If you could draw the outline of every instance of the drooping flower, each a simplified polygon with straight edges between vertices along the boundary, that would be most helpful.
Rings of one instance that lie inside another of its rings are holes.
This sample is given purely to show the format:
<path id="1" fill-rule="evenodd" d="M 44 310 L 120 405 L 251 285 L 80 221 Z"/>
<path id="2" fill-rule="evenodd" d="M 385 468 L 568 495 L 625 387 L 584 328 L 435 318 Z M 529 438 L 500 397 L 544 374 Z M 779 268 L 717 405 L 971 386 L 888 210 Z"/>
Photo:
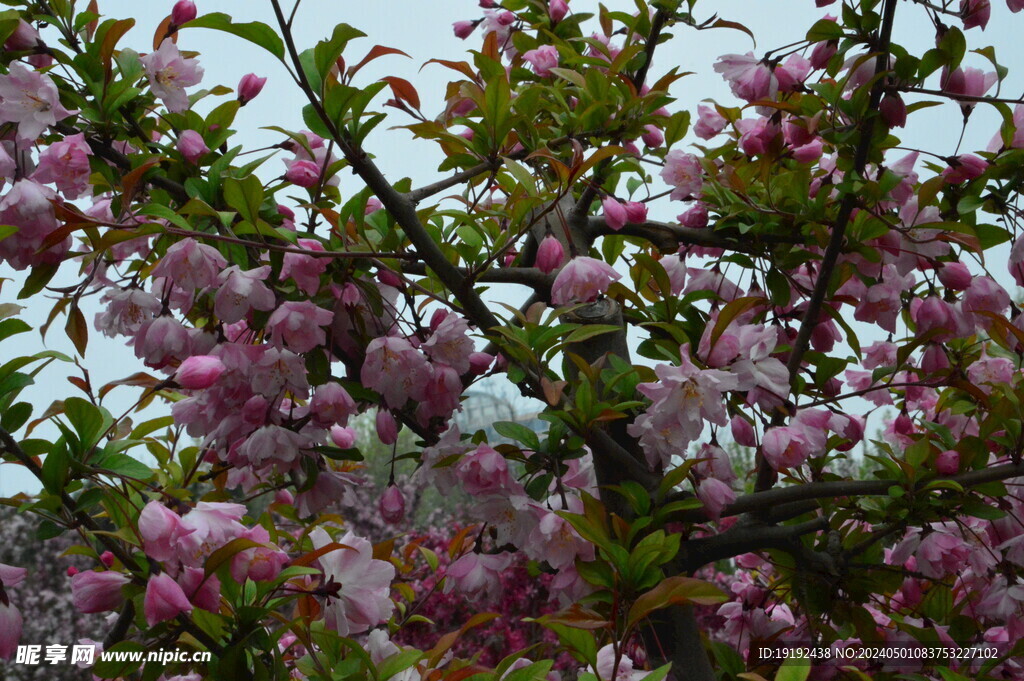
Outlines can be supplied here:
<path id="1" fill-rule="evenodd" d="M 35 181 L 46 183 L 52 181 L 68 200 L 80 198 L 89 188 L 88 180 L 90 172 L 89 159 L 93 152 L 85 140 L 83 132 L 67 137 L 50 145 L 39 157 L 39 164 L 32 176 Z"/>
<path id="2" fill-rule="evenodd" d="M 390 587 L 395 575 L 395 568 L 391 563 L 373 558 L 373 549 L 369 541 L 348 532 L 336 541 L 343 547 L 324 554 L 318 559 L 324 573 L 325 588 L 331 595 L 326 596 L 323 609 L 326 625 L 344 636 L 362 633 L 386 620 L 393 610 L 394 604 L 390 598 Z M 318 527 L 309 535 L 315 549 L 321 549 L 331 544 L 332 540 L 326 531 Z"/>
<path id="3" fill-rule="evenodd" d="M 168 110 L 173 113 L 180 113 L 189 109 L 189 101 L 185 88 L 199 84 L 203 75 L 203 69 L 195 59 L 187 59 L 183 57 L 175 44 L 170 40 L 164 40 L 157 50 L 141 57 L 140 61 L 144 66 L 152 92 L 163 101 Z"/>
<path id="4" fill-rule="evenodd" d="M 602 199 L 602 206 L 606 225 L 614 231 L 618 231 L 624 226 L 627 221 L 627 213 L 624 205 L 612 196 L 608 195 Z"/>
<path id="5" fill-rule="evenodd" d="M 152 627 L 161 622 L 173 619 L 180 614 L 191 612 L 193 608 L 181 586 L 167 573 L 162 573 L 150 578 L 147 587 L 144 600 L 144 612 L 147 623 Z"/>
<path id="6" fill-rule="evenodd" d="M 431 320 L 431 336 L 421 345 L 421 349 L 433 362 L 439 362 L 451 367 L 461 375 L 470 370 L 470 357 L 474 349 L 474 344 L 468 334 L 469 328 L 465 319 L 456 313 L 445 310 L 438 310 Z"/>
<path id="7" fill-rule="evenodd" d="M 523 54 L 523 59 L 528 62 L 532 66 L 535 73 L 541 77 L 547 77 L 551 75 L 550 69 L 558 66 L 559 60 L 558 52 L 556 47 L 552 45 L 542 45 L 536 49 L 530 50 Z"/>
<path id="8" fill-rule="evenodd" d="M 57 87 L 48 76 L 27 68 L 16 60 L 9 64 L 9 73 L 0 76 L 0 121 L 16 123 L 18 127 L 17 135 L 20 140 L 33 141 L 39 137 L 46 128 L 53 125 L 76 112 L 65 109 L 60 102 Z"/>
<path id="9" fill-rule="evenodd" d="M 727 121 L 718 111 L 710 106 L 703 104 L 698 104 L 698 119 L 693 128 L 694 134 L 698 137 L 705 140 L 709 140 L 718 134 L 725 128 Z"/>
<path id="10" fill-rule="evenodd" d="M 665 164 L 659 175 L 665 182 L 674 188 L 670 195 L 671 199 L 680 200 L 699 196 L 703 185 L 703 169 L 698 158 L 693 154 L 685 153 L 679 150 L 672 150 L 666 155 Z"/>
<path id="11" fill-rule="evenodd" d="M 496 597 L 501 586 L 501 574 L 511 565 L 513 557 L 510 553 L 487 554 L 470 551 L 457 559 L 445 569 L 444 593 L 455 591 L 468 597 L 473 597 L 485 593 Z"/>
<path id="12" fill-rule="evenodd" d="M 551 300 L 556 305 L 562 305 L 574 302 L 590 302 L 606 292 L 611 283 L 620 279 L 621 275 L 603 261 L 583 256 L 577 256 L 569 261 L 558 273 L 551 289 Z"/>
<path id="13" fill-rule="evenodd" d="M 749 102 L 774 98 L 779 88 L 779 83 L 769 66 L 751 52 L 744 55 L 736 54 L 727 54 L 720 57 L 713 67 L 729 84 L 734 95 Z"/>
<path id="14" fill-rule="evenodd" d="M 219 273 L 217 278 L 219 283 L 214 301 L 214 312 L 222 323 L 232 324 L 245 318 L 250 309 L 266 311 L 274 309 L 276 302 L 274 294 L 264 283 L 271 271 L 270 266 L 262 266 L 243 272 L 236 264 Z"/>
<path id="15" fill-rule="evenodd" d="M 96 571 L 88 570 L 79 572 L 72 577 L 71 583 L 73 604 L 78 611 L 84 613 L 98 613 L 112 611 L 118 609 L 124 601 L 121 587 L 130 581 L 126 575 L 115 571 Z"/>
<path id="16" fill-rule="evenodd" d="M 182 538 L 195 530 L 182 524 L 182 517 L 156 500 L 149 502 L 140 513 L 138 520 L 138 528 L 146 555 L 158 561 L 166 561 L 172 559 L 177 553 L 179 544 Z"/>
<path id="17" fill-rule="evenodd" d="M 386 489 L 380 500 L 379 509 L 382 518 L 387 522 L 393 524 L 401 522 L 405 514 L 405 501 L 401 491 L 395 484 L 389 484 Z"/>
<path id="18" fill-rule="evenodd" d="M 366 348 L 366 358 L 361 371 L 361 378 L 364 385 L 380 393 L 389 407 L 396 408 L 402 407 L 408 399 L 420 400 L 424 398 L 426 393 L 426 385 L 432 374 L 432 370 L 423 354 L 404 338 L 385 336 L 371 341 Z"/>
<path id="19" fill-rule="evenodd" d="M 190 390 L 206 389 L 213 385 L 224 372 L 226 368 L 223 362 L 217 357 L 206 355 L 193 355 L 184 360 L 175 372 L 174 379 L 182 388 Z"/>
<path id="20" fill-rule="evenodd" d="M 187 292 L 215 285 L 222 270 L 228 262 L 214 247 L 201 243 L 191 238 L 185 238 L 169 247 L 166 253 L 150 274 L 154 277 L 167 277 L 179 288 Z"/>
<path id="21" fill-rule="evenodd" d="M 266 328 L 272 335 L 274 342 L 280 345 L 283 341 L 293 352 L 302 353 L 323 345 L 326 341 L 326 334 L 323 328 L 333 321 L 333 313 L 318 306 L 312 301 L 287 301 L 274 310 L 267 322 Z"/>

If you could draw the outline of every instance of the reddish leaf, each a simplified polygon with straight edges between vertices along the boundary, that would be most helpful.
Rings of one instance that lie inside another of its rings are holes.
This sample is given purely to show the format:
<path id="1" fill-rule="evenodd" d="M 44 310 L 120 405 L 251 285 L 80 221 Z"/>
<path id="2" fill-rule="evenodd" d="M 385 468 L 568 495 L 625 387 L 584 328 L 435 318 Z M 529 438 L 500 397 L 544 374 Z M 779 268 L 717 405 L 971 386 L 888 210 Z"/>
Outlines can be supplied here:
<path id="1" fill-rule="evenodd" d="M 387 76 L 380 79 L 388 83 L 395 97 L 410 103 L 417 111 L 420 107 L 420 100 L 417 92 L 413 85 L 406 80 L 395 76 Z"/>
<path id="2" fill-rule="evenodd" d="M 723 602 L 729 599 L 717 586 L 701 580 L 683 576 L 674 576 L 664 580 L 656 587 L 638 597 L 629 611 L 627 626 L 632 626 L 644 618 L 653 611 L 678 604 L 687 603 L 694 603 L 704 605 L 710 605 Z"/>
<path id="3" fill-rule="evenodd" d="M 390 54 L 398 54 L 407 57 L 411 56 L 399 49 L 379 45 L 375 45 L 370 50 L 366 56 L 358 63 L 349 69 L 348 73 L 349 77 L 353 76 L 365 65 L 371 61 L 380 57 Z"/>
<path id="4" fill-rule="evenodd" d="M 100 50 L 100 56 L 108 81 L 110 76 L 112 58 L 117 43 L 135 24 L 135 19 L 126 19 L 116 21 L 105 34 Z"/>
<path id="5" fill-rule="evenodd" d="M 476 80 L 477 74 L 467 62 L 460 62 L 438 59 L 431 59 L 424 63 L 424 68 L 427 64 L 436 63 L 458 72 L 464 75 L 471 80 Z"/>
<path id="6" fill-rule="evenodd" d="M 98 394 L 101 399 L 114 388 L 120 386 L 133 386 L 149 388 L 154 388 L 162 383 L 162 379 L 160 379 L 144 372 L 137 372 L 126 378 L 110 382 L 101 387 Z"/>
<path id="7" fill-rule="evenodd" d="M 73 343 L 79 355 L 84 357 L 88 341 L 88 327 L 84 315 L 77 306 L 73 306 L 69 312 L 67 321 L 65 326 L 65 330 L 68 337 Z"/>
<path id="8" fill-rule="evenodd" d="M 717 341 L 733 321 L 742 314 L 759 305 L 767 304 L 768 300 L 766 298 L 758 296 L 746 297 L 738 298 L 726 304 L 720 313 L 709 339 L 709 348 L 714 348 Z"/>
<path id="9" fill-rule="evenodd" d="M 292 561 L 290 565 L 308 566 L 321 557 L 336 550 L 344 549 L 349 550 L 355 550 L 353 547 L 336 542 L 332 542 L 320 548 L 309 552 Z"/>

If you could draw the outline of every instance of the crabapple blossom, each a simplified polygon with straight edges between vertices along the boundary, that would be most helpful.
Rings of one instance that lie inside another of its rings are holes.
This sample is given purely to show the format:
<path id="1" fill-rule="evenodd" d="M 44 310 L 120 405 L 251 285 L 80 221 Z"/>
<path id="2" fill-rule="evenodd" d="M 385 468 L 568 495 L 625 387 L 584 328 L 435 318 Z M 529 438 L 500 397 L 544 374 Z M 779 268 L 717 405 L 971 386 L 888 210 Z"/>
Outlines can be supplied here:
<path id="1" fill-rule="evenodd" d="M 610 229 L 617 231 L 621 229 L 627 221 L 627 212 L 623 204 L 611 196 L 607 196 L 602 199 L 602 206 L 604 213 L 605 222 Z"/>
<path id="2" fill-rule="evenodd" d="M 556 277 L 551 290 L 551 301 L 558 306 L 574 302 L 589 302 L 604 294 L 612 282 L 620 279 L 621 275 L 605 262 L 584 256 L 575 256 L 561 269 Z"/>
<path id="3" fill-rule="evenodd" d="M 178 151 L 191 163 L 197 163 L 199 159 L 210 151 L 200 134 L 192 130 L 185 130 L 179 136 L 177 146 Z"/>
<path id="4" fill-rule="evenodd" d="M 221 272 L 227 265 L 227 261 L 214 247 L 203 244 L 194 239 L 186 238 L 169 247 L 163 258 L 151 273 L 153 277 L 167 277 L 179 288 L 186 291 L 212 286 L 216 283 Z"/>
<path id="5" fill-rule="evenodd" d="M 535 263 L 536 267 L 546 274 L 549 274 L 562 265 L 564 261 L 564 249 L 560 241 L 552 235 L 549 234 L 543 239 L 538 247 Z"/>
<path id="6" fill-rule="evenodd" d="M 485 592 L 490 593 L 493 598 L 500 587 L 500 576 L 512 563 L 513 555 L 507 552 L 497 553 L 478 553 L 473 550 L 462 555 L 448 566 L 445 572 L 445 578 L 444 592 L 449 593 L 454 589 L 469 596 L 473 596 Z"/>
<path id="7" fill-rule="evenodd" d="M 242 77 L 237 87 L 237 94 L 239 102 L 243 106 L 258 96 L 267 82 L 267 78 L 257 76 L 253 73 L 249 73 Z"/>
<path id="8" fill-rule="evenodd" d="M 125 600 L 121 588 L 131 580 L 122 573 L 110 570 L 100 571 L 88 570 L 76 573 L 71 580 L 72 599 L 76 609 L 83 613 L 97 613 L 117 610 Z"/>
<path id="9" fill-rule="evenodd" d="M 274 342 L 278 344 L 284 343 L 293 351 L 299 353 L 306 352 L 325 343 L 326 335 L 322 327 L 329 325 L 333 320 L 333 314 L 309 301 L 288 301 L 275 308 L 267 322 L 266 328 L 272 335 Z"/>
<path id="10" fill-rule="evenodd" d="M 87 192 L 89 187 L 88 180 L 90 172 L 89 159 L 93 152 L 85 140 L 84 134 L 80 133 L 51 144 L 39 157 L 39 164 L 31 178 L 42 183 L 54 183 L 59 191 L 68 199 L 77 199 Z"/>
<path id="11" fill-rule="evenodd" d="M 385 336 L 373 340 L 366 346 L 366 358 L 361 370 L 361 379 L 364 385 L 380 393 L 389 407 L 400 408 L 410 399 L 419 401 L 425 397 L 425 384 L 432 374 L 432 370 L 423 354 L 404 338 Z"/>
<path id="12" fill-rule="evenodd" d="M 699 196 L 703 185 L 703 169 L 697 157 L 693 154 L 686 153 L 679 150 L 672 150 L 665 156 L 665 165 L 659 174 L 665 182 L 674 188 L 670 195 L 672 199 L 679 200 Z"/>
<path id="13" fill-rule="evenodd" d="M 399 488 L 393 484 L 389 484 L 381 498 L 379 508 L 382 517 L 386 522 L 394 524 L 402 521 L 405 515 L 405 500 Z"/>
<path id="14" fill-rule="evenodd" d="M 559 58 L 557 48 L 551 45 L 544 45 L 539 48 L 527 51 L 522 55 L 524 60 L 530 64 L 537 75 L 541 77 L 547 77 L 551 75 L 550 69 L 557 67 L 559 62 Z"/>
<path id="15" fill-rule="evenodd" d="M 144 612 L 147 623 L 151 626 L 175 618 L 180 614 L 192 612 L 193 607 L 181 587 L 168 573 L 161 573 L 150 578 L 147 585 L 144 601 Z"/>
<path id="16" fill-rule="evenodd" d="M 208 388 L 214 385 L 227 368 L 219 358 L 206 355 L 194 355 L 185 359 L 175 372 L 174 379 L 176 383 L 185 389 L 191 390 Z"/>
<path id="17" fill-rule="evenodd" d="M 262 266 L 243 272 L 236 264 L 222 271 L 217 275 L 218 285 L 214 301 L 214 312 L 222 322 L 230 324 L 243 320 L 251 309 L 266 311 L 274 309 L 276 302 L 274 294 L 264 283 L 271 270 L 269 266 Z"/>
<path id="18" fill-rule="evenodd" d="M 371 545 L 367 540 L 348 532 L 337 540 L 339 547 L 321 556 L 319 562 L 323 569 L 325 587 L 337 587 L 326 596 L 323 611 L 326 625 L 344 636 L 362 633 L 377 625 L 391 615 L 394 605 L 389 596 L 390 585 L 395 575 L 395 567 L 386 561 L 374 559 Z M 315 549 L 323 549 L 333 541 L 326 531 L 318 527 L 309 534 Z"/>
<path id="19" fill-rule="evenodd" d="M 34 141 L 49 127 L 75 113 L 64 108 L 60 101 L 58 90 L 49 76 L 27 68 L 19 62 L 11 62 L 8 73 L 0 76 L 0 121 L 17 124 L 17 138 L 27 142 Z"/>
<path id="20" fill-rule="evenodd" d="M 183 57 L 172 40 L 164 40 L 157 50 L 139 58 L 143 65 L 153 93 L 162 100 L 169 112 L 176 113 L 186 111 L 190 105 L 185 88 L 198 84 L 202 79 L 204 71 L 195 59 Z"/>

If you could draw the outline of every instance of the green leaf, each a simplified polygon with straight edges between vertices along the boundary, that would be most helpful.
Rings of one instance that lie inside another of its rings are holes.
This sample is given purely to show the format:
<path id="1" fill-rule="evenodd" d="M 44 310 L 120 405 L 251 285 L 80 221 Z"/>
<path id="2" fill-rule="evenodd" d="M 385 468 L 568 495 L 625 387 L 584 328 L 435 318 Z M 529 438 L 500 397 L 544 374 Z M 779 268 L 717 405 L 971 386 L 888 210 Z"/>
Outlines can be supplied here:
<path id="1" fill-rule="evenodd" d="M 524 444 L 531 449 L 536 451 L 540 449 L 540 443 L 537 434 L 529 428 L 521 424 L 507 421 L 502 421 L 494 423 L 494 428 L 497 433 L 507 438 Z"/>
<path id="2" fill-rule="evenodd" d="M 345 23 L 340 23 L 335 27 L 330 39 L 318 43 L 314 49 L 314 62 L 319 73 L 324 76 L 329 72 L 335 61 L 343 52 L 349 41 L 356 38 L 365 37 L 366 34 Z"/>
<path id="3" fill-rule="evenodd" d="M 21 319 L 6 319 L 0 323 L 0 341 L 13 335 L 29 331 L 33 328 Z"/>
<path id="4" fill-rule="evenodd" d="M 390 656 L 377 666 L 378 680 L 385 681 L 412 667 L 420 661 L 424 656 L 423 652 L 416 650 L 404 650 Z"/>
<path id="5" fill-rule="evenodd" d="M 775 677 L 775 681 L 805 681 L 809 676 L 811 669 L 811 660 L 803 659 L 796 657 L 791 657 L 786 659 L 780 667 Z"/>
<path id="6" fill-rule="evenodd" d="M 86 400 L 76 397 L 72 397 L 64 400 L 64 412 L 83 444 L 87 446 L 95 443 L 110 427 L 113 423 L 113 419 L 106 410 L 96 406 Z"/>
<path id="7" fill-rule="evenodd" d="M 94 463 L 95 467 L 107 471 L 114 474 L 141 481 L 147 480 L 153 475 L 153 471 L 149 466 L 126 454 L 120 453 L 107 454 Z"/>
<path id="8" fill-rule="evenodd" d="M 831 20 L 821 19 L 812 26 L 807 33 L 807 41 L 816 42 L 834 40 L 838 40 L 842 38 L 844 34 L 843 29 L 838 22 Z"/>
<path id="9" fill-rule="evenodd" d="M 254 223 L 258 220 L 260 206 L 263 200 L 263 187 L 258 177 L 250 175 L 240 180 L 233 178 L 225 178 L 223 186 L 224 199 L 229 206 L 236 209 L 247 220 Z"/>
<path id="10" fill-rule="evenodd" d="M 183 28 L 207 28 L 226 32 L 242 38 L 264 48 L 280 60 L 284 61 L 285 51 L 285 46 L 283 41 L 276 31 L 269 26 L 261 22 L 233 23 L 231 17 L 224 13 L 217 12 L 204 15 L 184 24 Z"/>

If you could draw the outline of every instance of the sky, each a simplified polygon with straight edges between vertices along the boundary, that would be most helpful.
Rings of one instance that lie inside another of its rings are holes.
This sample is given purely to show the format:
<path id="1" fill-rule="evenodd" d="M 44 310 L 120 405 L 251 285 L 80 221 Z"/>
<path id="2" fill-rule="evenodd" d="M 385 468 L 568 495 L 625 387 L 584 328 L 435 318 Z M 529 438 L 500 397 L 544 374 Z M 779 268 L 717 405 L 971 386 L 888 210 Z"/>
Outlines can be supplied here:
<path id="1" fill-rule="evenodd" d="M 334 0 L 302 0 L 295 23 L 295 40 L 301 50 L 328 36 L 336 23 L 349 23 L 369 36 L 351 43 L 345 56 L 352 64 L 375 43 L 405 50 L 411 57 L 389 56 L 376 60 L 361 72 L 359 82 L 366 85 L 385 75 L 404 77 L 417 87 L 427 116 L 440 112 L 450 72 L 441 66 L 423 64 L 431 58 L 458 60 L 467 59 L 466 50 L 480 47 L 479 32 L 462 42 L 451 35 L 453 21 L 478 18 L 481 12 L 473 0 L 367 0 L 362 3 Z M 672 108 L 696 109 L 697 103 L 708 98 L 735 105 L 726 83 L 711 69 L 720 54 L 753 50 L 757 53 L 800 40 L 813 22 L 839 6 L 816 10 L 811 0 L 706 0 L 697 4 L 696 16 L 704 18 L 715 12 L 722 18 L 745 23 L 759 39 L 756 47 L 745 33 L 723 29 L 699 31 L 680 26 L 672 30 L 678 38 L 659 47 L 651 73 L 654 77 L 674 66 L 694 74 L 676 82 L 671 93 L 680 100 Z M 303 95 L 271 55 L 239 38 L 206 29 L 186 29 L 178 36 L 180 49 L 197 51 L 205 73 L 202 87 L 224 84 L 234 88 L 241 76 L 252 71 L 269 79 L 262 94 L 240 111 L 234 127 L 240 132 L 233 141 L 252 148 L 281 142 L 280 134 L 260 129 L 272 125 L 300 131 Z M 386 128 L 411 122 L 395 111 L 391 118 L 371 135 L 366 145 L 387 177 L 393 181 L 408 175 L 416 186 L 437 179 L 436 166 L 440 159 L 429 144 L 413 141 L 408 131 Z M 103 17 L 136 18 L 136 25 L 119 44 L 143 52 L 151 50 L 153 32 L 174 3 L 149 0 L 98 0 Z M 914 128 L 904 135 L 907 146 L 919 145 L 945 155 L 955 152 L 962 116 L 954 103 L 918 113 Z M 1009 66 L 1024 63 L 1024 41 L 1019 40 L 1024 14 L 1012 15 L 999 0 L 993 0 L 993 20 L 984 34 L 975 29 L 967 33 L 972 48 L 995 44 L 1000 62 Z M 121 343 L 93 332 L 83 365 L 88 368 L 95 386 L 145 369 Z M 935 31 L 921 10 L 908 2 L 899 2 L 895 40 L 911 48 L 930 48 Z M 227 12 L 238 21 L 260 20 L 275 25 L 269 0 L 196 0 L 200 13 Z M 35 405 L 37 415 L 55 399 L 72 394 L 61 369 L 53 365 L 23 397 Z M 1000 124 L 994 112 L 978 107 L 965 136 L 962 149 L 983 148 Z M 0 466 L 0 496 L 38 489 L 34 479 L 12 465 Z M 0 344 L 0 360 L 44 348 L 36 331 Z M 0 277 L 14 277 L 0 289 L 0 302 L 15 302 L 19 276 L 0 264 Z M 71 353 L 59 319 L 46 338 L 45 347 Z M 34 327 L 41 324 L 49 310 L 33 298 L 33 306 L 22 314 Z M 1019 97 L 1024 79 L 1012 70 L 1002 95 Z M 115 413 L 129 404 L 133 388 L 120 388 L 110 406 Z M 679 206 L 660 204 L 652 210 L 652 219 L 672 220 Z M 520 302 L 525 292 L 510 287 L 496 293 L 510 303 Z M 572 11 L 595 11 L 598 3 L 591 0 L 570 0 Z M 608 8 L 635 12 L 633 1 L 605 0 Z M 970 54 L 964 64 L 988 69 L 986 59 Z M 210 97 L 196 107 L 202 113 L 221 101 Z M 90 324 L 97 309 L 95 298 L 85 310 Z M 285 169 L 278 159 L 267 163 L 270 173 Z M 59 283 L 73 283 L 74 277 L 65 273 Z M 342 188 L 355 187 L 344 173 Z M 1012 287 L 1004 271 L 1001 283 Z M 291 0 L 283 0 L 287 12 Z"/>

